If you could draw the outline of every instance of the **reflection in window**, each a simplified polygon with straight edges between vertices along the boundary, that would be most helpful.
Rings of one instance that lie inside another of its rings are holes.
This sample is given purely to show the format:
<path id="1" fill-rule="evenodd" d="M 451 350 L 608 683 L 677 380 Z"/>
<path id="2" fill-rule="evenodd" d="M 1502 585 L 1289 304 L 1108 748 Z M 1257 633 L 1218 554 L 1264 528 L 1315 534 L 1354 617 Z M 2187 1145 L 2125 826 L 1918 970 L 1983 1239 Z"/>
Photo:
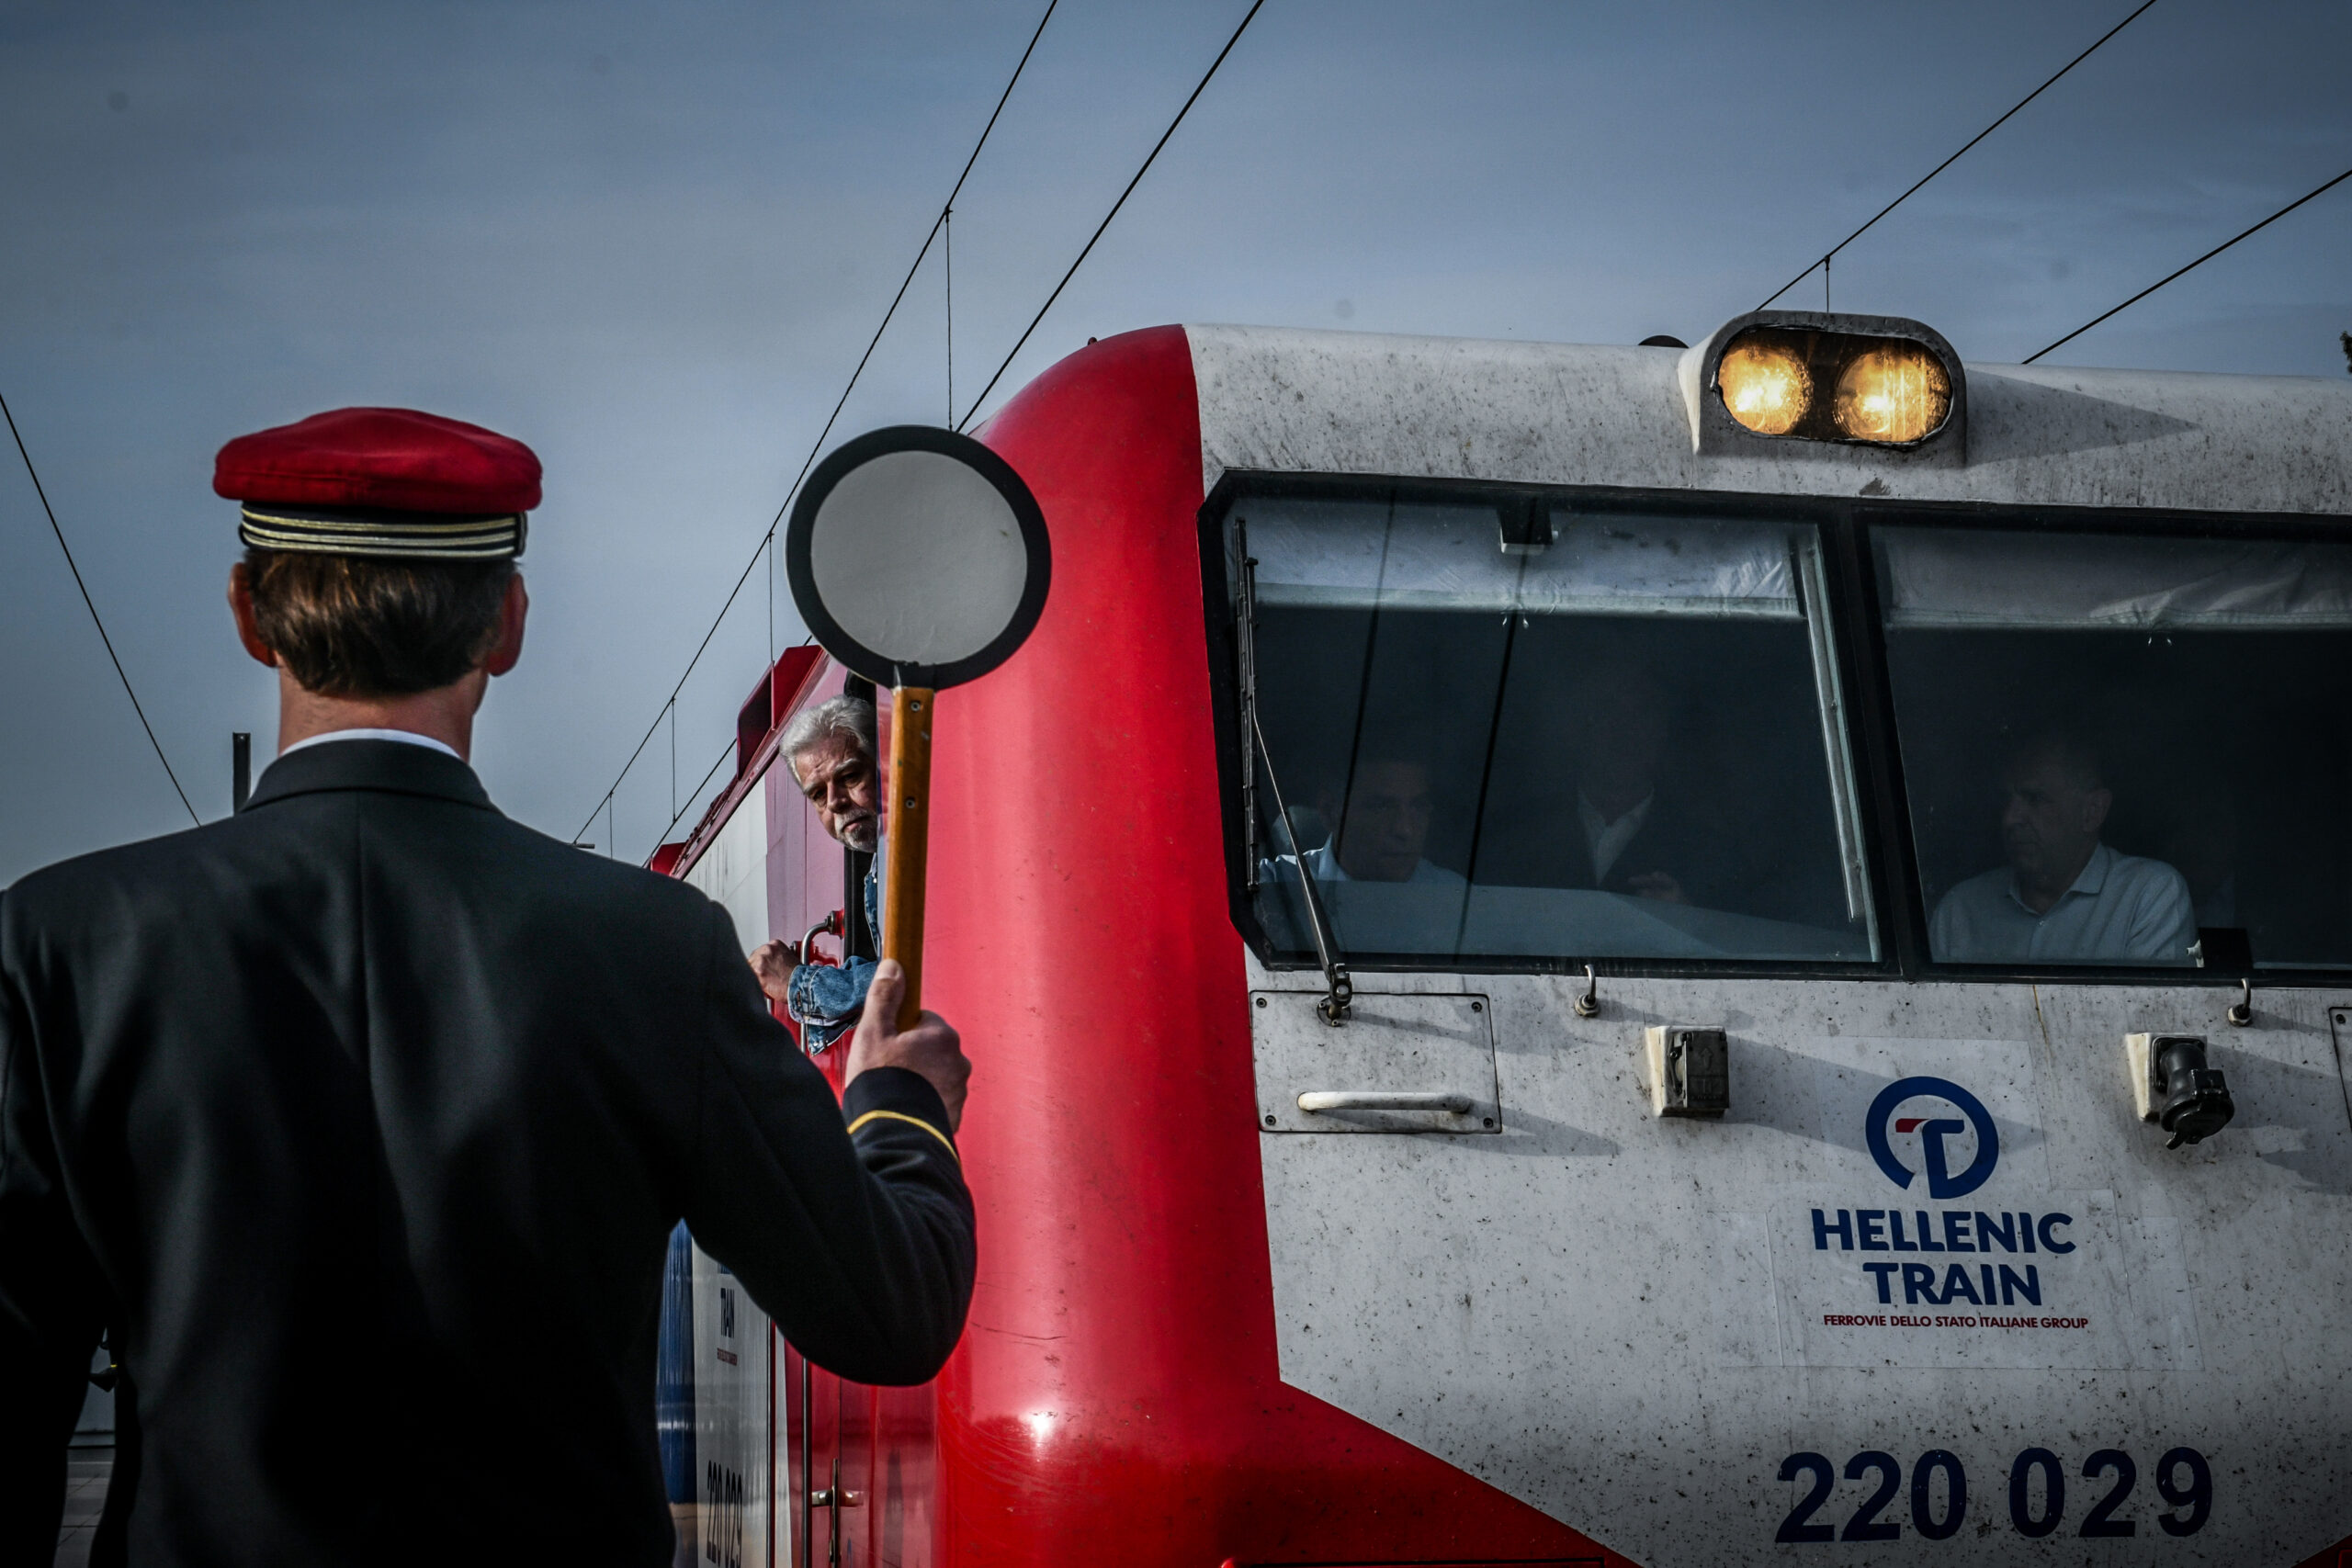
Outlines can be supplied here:
<path id="1" fill-rule="evenodd" d="M 1960 963 L 2188 965 L 2200 961 L 2330 966 L 2352 962 L 2352 803 L 2344 715 L 2352 689 L 2352 547 L 2324 544 L 1888 527 L 1875 537 L 1892 687 L 1934 958 Z"/>
<path id="2" fill-rule="evenodd" d="M 1312 877 L 1340 947 L 1351 956 L 1855 960 L 1875 955 L 1833 668 L 1818 619 L 1819 546 L 1811 527 L 1621 510 L 1527 514 L 1525 501 L 1431 504 L 1403 498 L 1319 499 L 1246 497 L 1227 523 L 1236 562 L 1250 558 L 1255 613 L 1246 649 L 1272 771 L 1257 768 L 1252 836 L 1259 919 L 1284 957 L 1306 957 L 1314 946 L 1298 872 Z M 1275 818 L 1276 783 L 1289 820 Z"/>

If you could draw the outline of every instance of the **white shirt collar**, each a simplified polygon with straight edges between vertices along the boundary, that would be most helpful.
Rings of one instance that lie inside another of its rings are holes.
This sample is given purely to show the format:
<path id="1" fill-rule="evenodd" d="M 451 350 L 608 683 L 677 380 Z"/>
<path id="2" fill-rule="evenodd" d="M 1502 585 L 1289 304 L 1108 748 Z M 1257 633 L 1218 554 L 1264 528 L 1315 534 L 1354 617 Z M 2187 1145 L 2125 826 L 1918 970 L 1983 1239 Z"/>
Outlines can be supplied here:
<path id="1" fill-rule="evenodd" d="M 2046 910 L 2036 913 L 2023 900 L 2015 872 L 2011 873 L 2008 884 L 2008 897 L 2020 908 L 2038 919 L 2053 912 L 2074 894 L 2080 893 L 2096 897 L 2103 891 L 2107 878 L 2117 854 L 2101 841 L 2097 843 L 2078 876 Z"/>
<path id="2" fill-rule="evenodd" d="M 282 748 L 278 754 L 281 758 L 301 750 L 328 743 L 347 740 L 384 740 L 411 744 L 436 750 L 455 760 L 464 761 L 455 750 L 439 739 L 413 732 L 392 728 L 360 728 L 345 729 L 312 736 Z"/>

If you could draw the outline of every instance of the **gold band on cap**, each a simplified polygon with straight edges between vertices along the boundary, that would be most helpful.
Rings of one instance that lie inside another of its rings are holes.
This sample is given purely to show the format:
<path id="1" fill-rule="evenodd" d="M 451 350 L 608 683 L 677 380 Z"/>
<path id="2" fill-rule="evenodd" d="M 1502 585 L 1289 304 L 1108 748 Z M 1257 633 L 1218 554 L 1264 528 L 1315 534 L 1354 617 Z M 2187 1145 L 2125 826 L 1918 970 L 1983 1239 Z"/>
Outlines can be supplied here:
<path id="1" fill-rule="evenodd" d="M 476 560 L 509 558 L 521 555 L 527 527 L 525 513 L 428 522 L 426 513 L 332 517 L 292 515 L 242 507 L 239 537 L 245 546 L 268 549 L 379 558 Z"/>

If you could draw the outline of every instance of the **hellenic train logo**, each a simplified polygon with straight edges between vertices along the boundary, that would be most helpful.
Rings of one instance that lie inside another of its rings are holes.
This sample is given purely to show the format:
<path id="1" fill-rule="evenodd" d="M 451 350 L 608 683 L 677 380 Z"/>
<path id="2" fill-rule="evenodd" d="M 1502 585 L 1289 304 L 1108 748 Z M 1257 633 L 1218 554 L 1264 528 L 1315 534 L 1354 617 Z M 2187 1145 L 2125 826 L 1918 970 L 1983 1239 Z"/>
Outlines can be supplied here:
<path id="1" fill-rule="evenodd" d="M 1944 1078 L 1921 1076 L 1904 1077 L 1888 1086 L 1872 1102 L 1865 1118 L 1868 1146 L 1878 1166 L 1897 1187 L 1909 1190 L 1917 1174 L 1897 1156 L 1889 1135 L 1916 1134 L 1931 1200 L 1953 1200 L 1975 1191 L 1992 1176 L 1998 1156 L 1998 1138 L 1994 1121 L 1980 1100 L 1964 1089 Z M 1968 1164 L 1958 1172 L 1950 1168 L 1954 1156 L 1963 1152 L 1973 1132 L 1973 1151 Z"/>

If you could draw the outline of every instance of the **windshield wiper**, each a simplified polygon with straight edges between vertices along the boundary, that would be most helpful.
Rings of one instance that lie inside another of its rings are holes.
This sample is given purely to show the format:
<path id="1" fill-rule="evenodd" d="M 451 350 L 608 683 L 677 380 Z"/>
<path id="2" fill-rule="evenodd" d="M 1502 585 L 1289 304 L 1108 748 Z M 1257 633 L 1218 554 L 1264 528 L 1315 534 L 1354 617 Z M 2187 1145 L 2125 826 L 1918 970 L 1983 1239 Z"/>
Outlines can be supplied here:
<path id="1" fill-rule="evenodd" d="M 1291 862 L 1298 880 L 1328 989 L 1326 997 L 1317 1002 L 1316 1010 L 1329 1025 L 1339 1026 L 1348 1018 L 1352 999 L 1352 986 L 1345 964 L 1337 954 L 1337 945 L 1312 875 L 1306 867 L 1276 777 L 1266 741 L 1253 709 L 1249 720 L 1273 801 L 1281 839 L 1288 843 Z"/>

